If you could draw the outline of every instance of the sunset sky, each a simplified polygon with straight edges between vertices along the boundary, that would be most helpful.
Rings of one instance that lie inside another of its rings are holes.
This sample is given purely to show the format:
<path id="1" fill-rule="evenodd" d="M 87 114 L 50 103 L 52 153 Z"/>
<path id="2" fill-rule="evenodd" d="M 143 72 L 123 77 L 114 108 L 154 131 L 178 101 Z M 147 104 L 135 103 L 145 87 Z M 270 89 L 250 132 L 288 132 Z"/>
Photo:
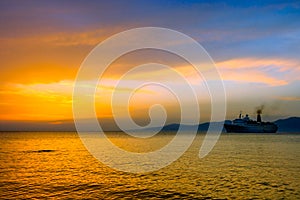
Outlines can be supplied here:
<path id="1" fill-rule="evenodd" d="M 210 3 L 203 1 L 133 1 L 0 1 L 0 8 L 0 64 L 0 126 L 0 130 L 13 130 L 17 127 L 33 127 L 42 123 L 49 128 L 72 122 L 72 91 L 77 72 L 84 59 L 96 45 L 114 34 L 133 28 L 142 27 L 162 27 L 176 30 L 188 35 L 200 43 L 208 52 L 217 66 L 225 85 L 227 101 L 227 118 L 231 119 L 237 116 L 241 110 L 254 117 L 255 106 L 265 105 L 263 120 L 274 120 L 291 116 L 300 116 L 300 1 L 214 1 Z M 112 91 L 112 86 L 124 72 L 134 66 L 149 62 L 159 62 L 173 67 L 191 81 L 194 86 L 202 88 L 203 84 L 190 65 L 177 57 L 164 52 L 147 50 L 126 55 L 116 60 L 103 77 L 103 83 L 98 86 L 105 91 L 100 96 L 96 96 L 96 108 L 101 111 L 98 116 L 104 123 L 112 118 L 109 96 Z M 160 87 L 145 87 L 136 93 L 135 100 L 130 108 L 136 120 L 143 124 L 147 119 L 147 108 L 156 103 L 164 103 L 171 116 L 169 123 L 178 121 L 178 112 L 172 108 L 177 101 Z M 128 77 L 128 84 L 122 89 L 130 91 L 130 82 L 155 77 L 159 81 L 172 81 L 180 87 L 179 83 L 163 71 L 154 69 L 139 72 L 134 76 Z M 209 118 L 209 99 L 199 94 L 199 102 L 202 120 L 206 122 Z"/>

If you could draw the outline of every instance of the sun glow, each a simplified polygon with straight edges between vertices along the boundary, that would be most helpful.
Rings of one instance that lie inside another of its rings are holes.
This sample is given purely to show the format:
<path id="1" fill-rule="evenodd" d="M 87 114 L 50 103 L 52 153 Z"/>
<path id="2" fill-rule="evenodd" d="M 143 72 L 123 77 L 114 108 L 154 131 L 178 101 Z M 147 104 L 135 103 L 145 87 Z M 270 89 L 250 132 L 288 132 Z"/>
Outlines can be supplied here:
<path id="1" fill-rule="evenodd" d="M 55 79 L 56 75 L 50 74 L 45 83 L 7 83 L 2 86 L 0 92 L 1 101 L 0 106 L 1 111 L 0 120 L 58 120 L 72 119 L 72 102 L 73 80 L 64 80 L 53 82 L 47 82 L 47 80 Z M 287 85 L 291 80 L 285 77 L 298 79 L 299 69 L 297 62 L 277 59 L 260 60 L 252 58 L 245 59 L 229 60 L 216 63 L 219 68 L 221 76 L 225 82 L 227 81 L 245 83 L 256 83 L 274 87 Z M 160 81 L 170 81 L 179 88 L 181 83 L 168 76 L 168 72 L 163 70 L 151 71 L 141 71 L 128 77 L 126 84 L 116 89 L 115 87 L 120 77 L 118 70 L 113 70 L 106 74 L 99 84 L 95 96 L 95 107 L 99 118 L 113 118 L 113 114 L 111 108 L 111 98 L 114 91 L 126 93 L 134 93 L 134 88 L 132 88 L 132 83 L 151 77 Z M 147 117 L 150 104 L 155 104 L 154 100 L 159 101 L 167 105 L 168 109 L 176 107 L 176 99 L 170 100 L 170 96 L 167 92 L 156 87 L 148 87 L 136 91 L 131 102 L 130 109 L 132 114 L 138 117 Z M 209 96 L 203 97 L 205 86 L 201 78 L 190 65 L 185 65 L 179 63 L 173 67 L 176 70 L 188 79 L 196 90 L 200 101 L 209 101 Z M 292 77 L 287 75 L 283 76 L 276 76 L 276 70 L 282 74 L 287 73 L 293 73 Z M 288 97 L 283 96 L 279 99 L 287 101 L 292 98 L 289 93 Z M 124 108 L 119 108 L 120 113 L 125 112 Z M 269 67 L 275 73 L 269 73 Z M 124 63 L 125 66 L 130 66 L 130 63 Z M 35 77 L 37 73 L 33 73 L 32 77 Z M 120 66 L 120 62 L 114 65 Z M 90 85 L 89 80 L 85 84 Z M 258 90 L 256 95 L 260 95 Z"/>

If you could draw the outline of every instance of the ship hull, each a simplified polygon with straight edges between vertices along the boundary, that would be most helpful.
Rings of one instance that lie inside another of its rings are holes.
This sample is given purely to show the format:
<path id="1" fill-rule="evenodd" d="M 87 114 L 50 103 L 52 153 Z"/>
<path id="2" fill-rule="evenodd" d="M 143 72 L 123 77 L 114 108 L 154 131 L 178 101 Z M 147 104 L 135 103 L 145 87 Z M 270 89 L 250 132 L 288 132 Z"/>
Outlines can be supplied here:
<path id="1" fill-rule="evenodd" d="M 262 124 L 244 125 L 228 124 L 224 124 L 224 126 L 225 130 L 229 133 L 276 133 L 278 128 L 275 124 Z"/>

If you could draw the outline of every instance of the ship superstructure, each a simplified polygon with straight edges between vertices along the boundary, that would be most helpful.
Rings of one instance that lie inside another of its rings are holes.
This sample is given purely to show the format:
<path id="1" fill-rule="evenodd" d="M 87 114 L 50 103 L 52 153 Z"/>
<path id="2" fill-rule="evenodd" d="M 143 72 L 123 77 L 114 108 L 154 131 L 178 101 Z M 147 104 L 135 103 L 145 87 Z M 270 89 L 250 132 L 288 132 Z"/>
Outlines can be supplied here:
<path id="1" fill-rule="evenodd" d="M 261 118 L 261 112 L 257 112 L 257 120 L 251 120 L 248 115 L 247 113 L 245 117 L 244 118 L 240 112 L 239 118 L 236 119 L 232 121 L 228 122 L 224 124 L 224 128 L 225 128 L 227 132 L 240 133 L 273 133 L 277 132 L 278 128 L 279 127 L 275 124 L 271 122 L 263 122 Z"/>

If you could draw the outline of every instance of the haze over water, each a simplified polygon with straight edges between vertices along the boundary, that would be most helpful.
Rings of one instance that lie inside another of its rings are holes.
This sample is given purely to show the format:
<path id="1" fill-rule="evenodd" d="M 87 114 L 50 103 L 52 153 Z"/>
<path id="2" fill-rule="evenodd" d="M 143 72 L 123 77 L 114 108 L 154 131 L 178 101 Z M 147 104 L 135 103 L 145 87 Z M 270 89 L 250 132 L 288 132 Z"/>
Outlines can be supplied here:
<path id="1" fill-rule="evenodd" d="M 158 171 L 150 173 L 133 174 L 116 171 L 109 168 L 97 160 L 87 151 L 76 133 L 50 132 L 2 132 L 0 139 L 0 198 L 42 198 L 46 197 L 80 199 L 84 198 L 115 199 L 123 198 L 146 199 L 184 198 L 189 199 L 233 199 L 237 198 L 248 199 L 300 199 L 300 135 L 292 134 L 222 134 L 213 151 L 203 159 L 199 159 L 198 154 L 204 135 L 199 134 L 193 144 L 183 156 L 172 164 Z M 108 134 L 112 142 L 127 150 L 138 152 L 144 152 L 159 148 L 173 139 L 173 134 L 163 134 L 147 140 L 134 139 L 116 132 Z"/>

